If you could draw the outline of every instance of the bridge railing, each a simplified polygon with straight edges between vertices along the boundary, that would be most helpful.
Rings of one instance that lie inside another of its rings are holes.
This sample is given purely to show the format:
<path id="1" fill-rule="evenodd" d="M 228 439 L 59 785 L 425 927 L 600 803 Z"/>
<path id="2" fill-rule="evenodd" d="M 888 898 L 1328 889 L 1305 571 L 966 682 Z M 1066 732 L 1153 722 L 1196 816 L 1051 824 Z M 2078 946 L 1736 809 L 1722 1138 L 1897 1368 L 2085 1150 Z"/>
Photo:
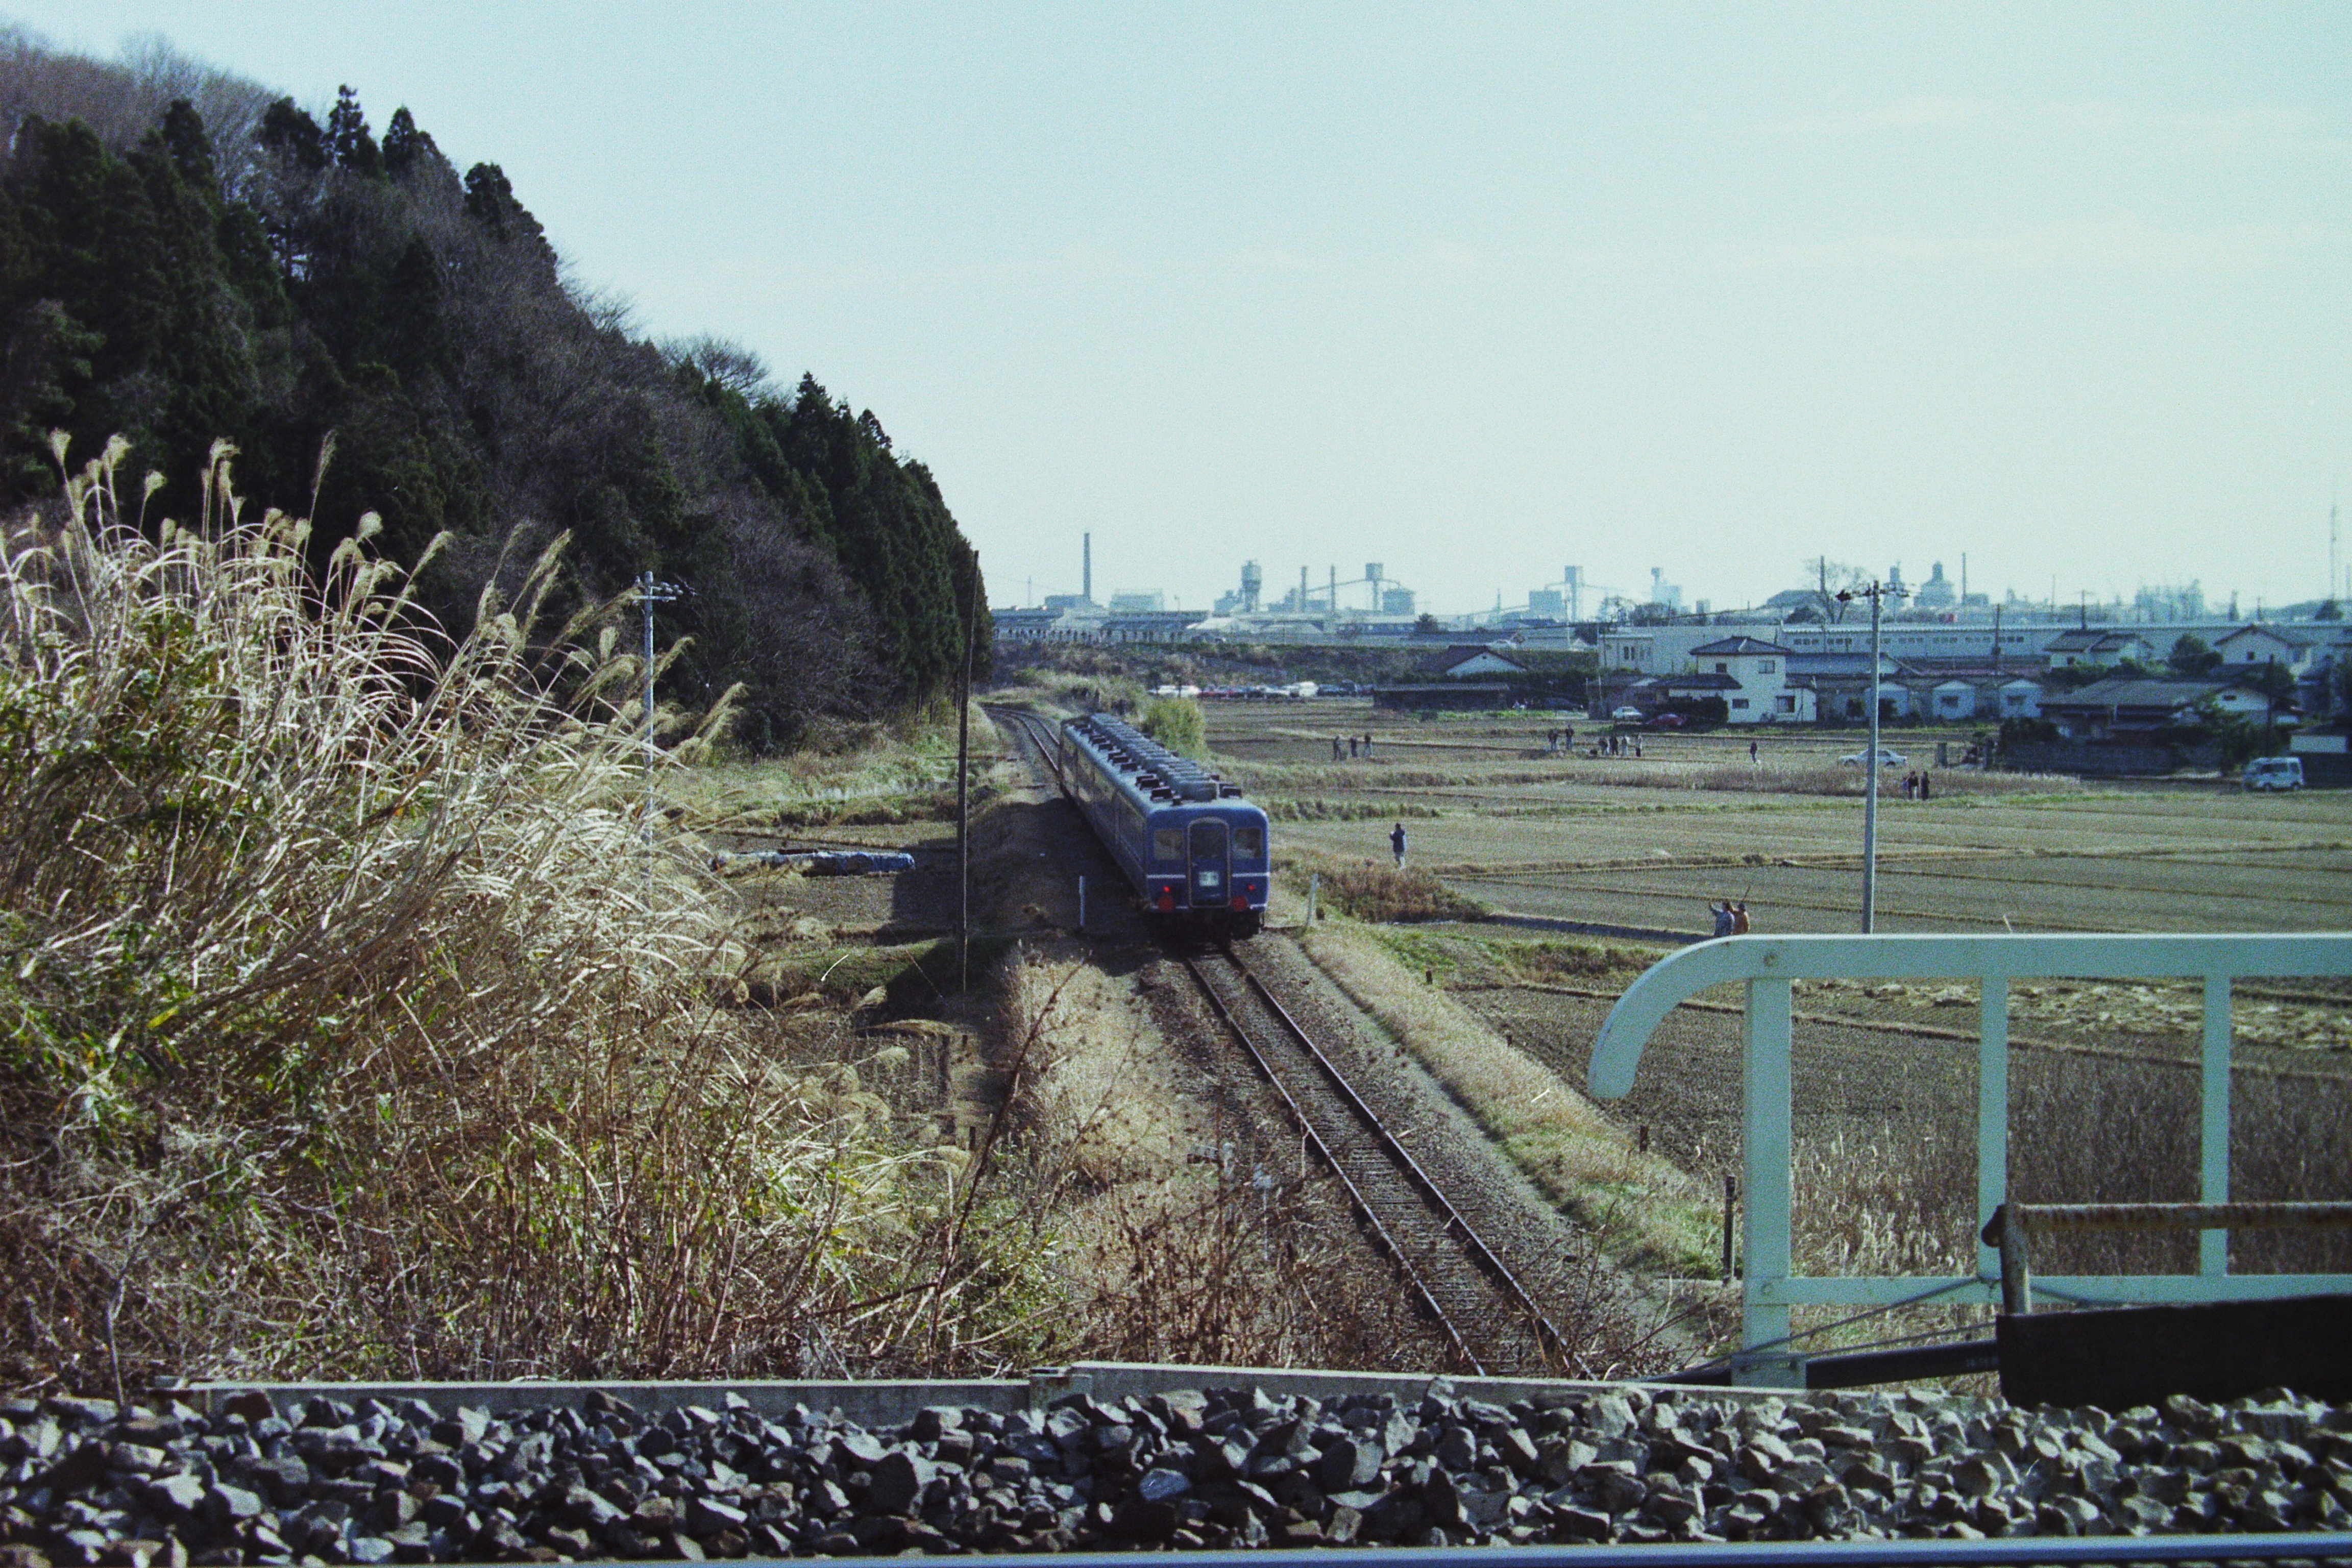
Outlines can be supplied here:
<path id="1" fill-rule="evenodd" d="M 1595 1096 L 1610 1100 L 1629 1092 L 1648 1039 L 1675 1006 L 1714 985 L 1745 983 L 1742 1108 L 1744 1185 L 1743 1350 L 1735 1360 L 1735 1382 L 1802 1384 L 1801 1359 L 1788 1349 L 1791 1307 L 1820 1304 L 1866 1310 L 1929 1301 L 1943 1306 L 2000 1301 L 2000 1255 L 1979 1240 L 1977 1274 L 1949 1278 L 1796 1275 L 1791 1248 L 1791 984 L 1798 980 L 1975 979 L 1979 984 L 1977 1225 L 1981 1228 L 2007 1199 L 2009 1104 L 2009 984 L 2018 979 L 2202 980 L 2200 1201 L 2209 1205 L 2230 1202 L 2231 983 L 2240 978 L 2352 976 L 2352 933 L 2306 935 L 1916 935 L 1740 937 L 1702 942 L 1672 954 L 1637 978 L 1611 1011 L 1596 1040 L 1588 1079 Z M 2036 1283 L 2049 1295 L 2092 1303 L 2188 1303 L 2352 1290 L 2352 1275 L 2230 1274 L 2227 1229 L 2201 1230 L 2196 1274 L 2042 1277 Z"/>

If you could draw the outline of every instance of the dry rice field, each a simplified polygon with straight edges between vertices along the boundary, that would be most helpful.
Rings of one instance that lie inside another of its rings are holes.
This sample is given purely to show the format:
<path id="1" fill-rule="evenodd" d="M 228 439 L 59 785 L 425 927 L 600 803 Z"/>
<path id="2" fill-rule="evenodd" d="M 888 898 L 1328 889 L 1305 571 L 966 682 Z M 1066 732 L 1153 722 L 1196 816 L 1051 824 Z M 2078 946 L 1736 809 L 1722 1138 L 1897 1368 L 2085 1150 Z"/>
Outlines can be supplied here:
<path id="1" fill-rule="evenodd" d="M 1384 860 L 1390 820 L 1405 818 L 1414 863 L 1494 910 L 1664 931 L 1704 932 L 1710 900 L 1744 897 L 1759 931 L 1848 931 L 1858 925 L 1862 810 L 1859 772 L 1835 761 L 1864 744 L 1859 734 L 1766 734 L 1751 765 L 1746 734 L 1643 736 L 1640 761 L 1587 755 L 1599 726 L 1572 715 L 1448 716 L 1425 721 L 1342 699 L 1296 704 L 1207 704 L 1211 741 L 1225 770 L 1275 808 L 1292 808 L 1279 837 L 1295 850 Z M 2352 912 L 2352 791 L 2254 796 L 2217 782 L 2092 784 L 1933 768 L 1938 740 L 1958 754 L 1966 731 L 1888 731 L 1886 743 L 1934 776 L 1931 800 L 1882 799 L 1877 910 L 1880 931 L 2158 931 L 2343 929 Z M 1330 736 L 1373 734 L 1370 756 L 1332 762 Z M 1547 732 L 1567 722 L 1580 732 L 1573 753 L 1549 754 Z"/>

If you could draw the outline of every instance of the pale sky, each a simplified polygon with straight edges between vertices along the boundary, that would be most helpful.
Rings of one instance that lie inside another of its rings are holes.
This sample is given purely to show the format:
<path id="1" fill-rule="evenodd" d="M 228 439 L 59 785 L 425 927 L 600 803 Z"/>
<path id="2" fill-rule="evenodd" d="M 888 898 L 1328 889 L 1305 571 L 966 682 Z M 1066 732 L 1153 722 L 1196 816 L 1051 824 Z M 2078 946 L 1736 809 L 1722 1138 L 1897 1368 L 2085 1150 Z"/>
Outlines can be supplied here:
<path id="1" fill-rule="evenodd" d="M 1597 584 L 1644 590 L 1652 566 L 1720 608 L 1790 586 L 1817 553 L 1920 579 L 1936 559 L 1980 591 L 2098 597 L 2163 581 L 2282 603 L 2326 590 L 2330 487 L 2352 487 L 2352 17 L 2343 5 L 1516 6 L 278 4 L 274 0 L 0 4 L 51 42 L 108 55 L 142 31 L 322 108 L 349 81 L 379 128 L 404 102 L 456 163 L 499 162 L 583 284 L 629 299 L 649 335 L 722 334 L 760 352 L 787 385 L 807 368 L 934 468 L 1003 605 L 1077 587 L 1080 531 L 1094 531 L 1097 593 L 1157 587 L 1201 607 L 1256 558 L 1271 589 L 1378 562 L 1440 612 L 1518 603 L 1573 562 Z"/>

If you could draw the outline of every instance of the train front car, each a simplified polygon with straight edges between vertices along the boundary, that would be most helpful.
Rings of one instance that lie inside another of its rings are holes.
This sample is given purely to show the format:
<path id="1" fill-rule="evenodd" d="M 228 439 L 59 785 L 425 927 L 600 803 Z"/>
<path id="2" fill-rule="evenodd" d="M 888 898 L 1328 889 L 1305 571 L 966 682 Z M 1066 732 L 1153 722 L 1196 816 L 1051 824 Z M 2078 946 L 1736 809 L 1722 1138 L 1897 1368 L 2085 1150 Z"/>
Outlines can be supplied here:
<path id="1" fill-rule="evenodd" d="M 1217 937 L 1247 938 L 1262 927 L 1270 885 L 1269 837 L 1265 811 L 1242 797 L 1241 790 L 1117 719 L 1099 713 L 1066 722 L 1061 734 L 1064 784 L 1133 888 L 1149 917 L 1164 925 Z"/>

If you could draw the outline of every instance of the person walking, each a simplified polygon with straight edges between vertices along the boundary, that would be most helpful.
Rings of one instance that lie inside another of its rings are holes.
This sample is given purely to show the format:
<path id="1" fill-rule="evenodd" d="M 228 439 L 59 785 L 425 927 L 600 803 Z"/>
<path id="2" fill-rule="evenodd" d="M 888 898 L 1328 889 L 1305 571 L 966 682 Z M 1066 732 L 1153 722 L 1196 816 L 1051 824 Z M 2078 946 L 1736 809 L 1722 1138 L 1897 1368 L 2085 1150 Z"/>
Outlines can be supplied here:
<path id="1" fill-rule="evenodd" d="M 1401 870 L 1404 867 L 1407 851 L 1407 833 L 1399 820 L 1394 826 L 1390 836 L 1390 841 L 1396 868 Z"/>

